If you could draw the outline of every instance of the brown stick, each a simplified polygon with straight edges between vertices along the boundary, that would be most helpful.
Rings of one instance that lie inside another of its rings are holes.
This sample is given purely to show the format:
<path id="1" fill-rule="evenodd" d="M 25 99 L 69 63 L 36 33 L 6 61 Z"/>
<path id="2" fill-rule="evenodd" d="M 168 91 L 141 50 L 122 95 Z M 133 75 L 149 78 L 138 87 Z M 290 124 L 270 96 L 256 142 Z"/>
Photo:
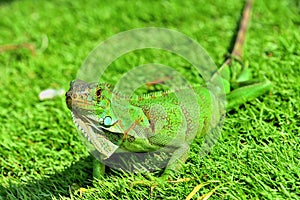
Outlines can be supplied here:
<path id="1" fill-rule="evenodd" d="M 237 36 L 231 55 L 231 57 L 227 58 L 225 62 L 224 62 L 222 66 L 224 66 L 230 64 L 231 62 L 232 57 L 234 57 L 240 60 L 242 59 L 243 49 L 247 29 L 250 18 L 251 8 L 252 8 L 253 0 L 248 0 L 244 8 L 243 13 L 242 20 L 241 20 Z"/>
<path id="2" fill-rule="evenodd" d="M 22 48 L 26 48 L 29 49 L 32 55 L 35 55 L 35 49 L 34 45 L 27 43 L 24 43 L 16 45 L 14 44 L 0 46 L 0 53 L 4 52 L 5 51 L 14 50 Z"/>
<path id="3" fill-rule="evenodd" d="M 232 53 L 232 55 L 240 59 L 242 58 L 243 48 L 244 43 L 246 35 L 248 24 L 250 20 L 250 15 L 253 2 L 253 0 L 248 0 L 246 4 L 243 12 L 243 16 L 241 21 L 238 33 L 235 43 Z"/>

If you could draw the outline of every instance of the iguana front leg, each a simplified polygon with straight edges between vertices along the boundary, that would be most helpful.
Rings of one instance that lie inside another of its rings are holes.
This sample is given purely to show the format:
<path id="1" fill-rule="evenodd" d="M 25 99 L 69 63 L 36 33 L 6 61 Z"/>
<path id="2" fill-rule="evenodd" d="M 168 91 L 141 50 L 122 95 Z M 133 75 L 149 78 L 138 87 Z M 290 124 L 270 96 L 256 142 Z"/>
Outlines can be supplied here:
<path id="1" fill-rule="evenodd" d="M 94 157 L 93 158 L 93 177 L 99 179 L 100 179 L 104 176 L 105 172 L 105 164 L 101 163 L 99 160 Z"/>

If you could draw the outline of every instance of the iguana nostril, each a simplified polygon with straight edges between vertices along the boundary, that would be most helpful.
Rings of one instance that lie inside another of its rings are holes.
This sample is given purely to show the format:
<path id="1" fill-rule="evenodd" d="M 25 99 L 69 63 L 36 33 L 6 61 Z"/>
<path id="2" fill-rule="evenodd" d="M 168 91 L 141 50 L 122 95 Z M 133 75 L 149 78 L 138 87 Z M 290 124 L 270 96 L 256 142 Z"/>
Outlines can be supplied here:
<path id="1" fill-rule="evenodd" d="M 70 90 L 65 93 L 66 98 L 70 97 L 72 94 L 72 92 Z"/>
<path id="2" fill-rule="evenodd" d="M 73 93 L 72 96 L 73 99 L 76 99 L 77 98 L 77 94 L 75 93 Z"/>

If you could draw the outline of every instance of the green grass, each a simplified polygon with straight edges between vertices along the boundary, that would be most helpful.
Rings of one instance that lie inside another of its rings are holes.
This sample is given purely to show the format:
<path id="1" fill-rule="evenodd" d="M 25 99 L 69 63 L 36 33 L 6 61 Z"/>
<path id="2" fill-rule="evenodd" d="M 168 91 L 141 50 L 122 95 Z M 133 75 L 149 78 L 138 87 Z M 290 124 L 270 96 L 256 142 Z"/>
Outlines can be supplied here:
<path id="1" fill-rule="evenodd" d="M 200 183 L 211 182 L 194 194 L 194 200 L 218 187 L 210 199 L 297 199 L 300 195 L 300 82 L 300 34 L 300 4 L 293 0 L 259 1 L 255 2 L 251 21 L 244 50 L 244 60 L 249 62 L 255 77 L 267 76 L 272 82 L 273 87 L 271 92 L 236 109 L 227 115 L 221 138 L 208 156 L 199 160 L 195 147 L 180 173 L 171 178 L 175 180 L 182 178 L 194 178 L 191 180 L 178 183 L 168 183 L 155 178 L 157 174 L 130 174 L 109 170 L 102 180 L 92 180 L 91 158 L 79 138 L 65 103 L 64 97 L 42 102 L 38 100 L 38 93 L 49 87 L 68 89 L 70 81 L 76 77 L 76 72 L 88 54 L 98 43 L 119 32 L 134 28 L 154 26 L 169 28 L 183 32 L 200 43 L 220 67 L 226 55 L 230 50 L 243 6 L 243 2 L 238 0 L 223 1 L 219 0 L 195 1 L 127 1 L 65 1 L 61 0 L 47 1 L 0 1 L 0 44 L 17 44 L 25 42 L 36 45 L 36 56 L 31 55 L 27 49 L 19 49 L 0 53 L 0 192 L 2 199 L 80 199 L 78 189 L 82 187 L 91 189 L 82 195 L 88 199 L 100 198 L 105 199 L 183 199 Z M 186 66 L 174 55 L 167 63 L 178 66 Z M 115 65 L 128 65 L 128 59 L 122 59 Z M 147 50 L 142 56 L 147 58 Z M 157 184 L 149 182 L 153 178 Z"/>

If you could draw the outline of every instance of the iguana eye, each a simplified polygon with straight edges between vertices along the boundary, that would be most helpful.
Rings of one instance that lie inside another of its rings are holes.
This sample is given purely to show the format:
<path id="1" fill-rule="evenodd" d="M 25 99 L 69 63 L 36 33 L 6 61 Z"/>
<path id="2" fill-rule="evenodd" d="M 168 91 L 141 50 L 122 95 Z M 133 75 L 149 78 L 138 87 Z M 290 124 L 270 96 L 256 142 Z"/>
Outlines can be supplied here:
<path id="1" fill-rule="evenodd" d="M 96 93 L 95 93 L 97 97 L 101 97 L 102 92 L 102 88 L 98 88 L 96 91 Z"/>
<path id="2" fill-rule="evenodd" d="M 106 116 L 103 121 L 104 126 L 110 126 L 112 122 L 112 118 L 110 116 Z"/>

